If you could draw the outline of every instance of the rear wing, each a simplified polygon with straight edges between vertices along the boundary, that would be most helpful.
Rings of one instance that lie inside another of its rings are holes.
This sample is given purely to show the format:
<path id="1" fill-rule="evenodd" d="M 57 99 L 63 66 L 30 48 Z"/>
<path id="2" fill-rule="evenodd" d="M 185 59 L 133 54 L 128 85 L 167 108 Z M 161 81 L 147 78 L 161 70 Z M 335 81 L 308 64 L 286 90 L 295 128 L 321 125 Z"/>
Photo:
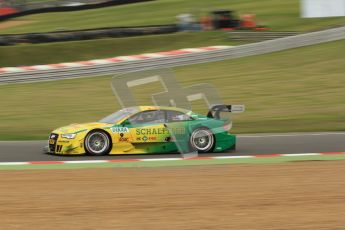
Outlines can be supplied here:
<path id="1" fill-rule="evenodd" d="M 219 119 L 220 117 L 220 113 L 223 112 L 241 113 L 245 111 L 245 106 L 243 105 L 226 105 L 222 104 L 224 105 L 216 105 L 211 107 L 207 115 L 207 117 L 212 118 Z"/>

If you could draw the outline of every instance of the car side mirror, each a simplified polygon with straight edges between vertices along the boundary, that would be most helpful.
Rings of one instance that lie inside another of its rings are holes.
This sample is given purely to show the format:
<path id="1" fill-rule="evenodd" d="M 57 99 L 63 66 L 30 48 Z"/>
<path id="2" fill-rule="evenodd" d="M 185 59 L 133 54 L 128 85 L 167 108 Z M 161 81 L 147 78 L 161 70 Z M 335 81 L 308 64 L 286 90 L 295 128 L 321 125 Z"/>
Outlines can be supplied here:
<path id="1" fill-rule="evenodd" d="M 121 125 L 124 126 L 126 126 L 131 125 L 130 121 L 128 119 L 124 121 L 123 121 Z"/>

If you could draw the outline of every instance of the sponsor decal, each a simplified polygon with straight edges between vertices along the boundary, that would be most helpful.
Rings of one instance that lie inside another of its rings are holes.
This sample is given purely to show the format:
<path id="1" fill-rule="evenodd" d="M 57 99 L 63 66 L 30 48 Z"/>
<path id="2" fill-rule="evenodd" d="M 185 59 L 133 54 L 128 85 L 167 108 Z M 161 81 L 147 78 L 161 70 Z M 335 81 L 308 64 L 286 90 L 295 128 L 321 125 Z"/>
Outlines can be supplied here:
<path id="1" fill-rule="evenodd" d="M 124 137 L 124 134 L 122 133 L 120 133 L 120 136 L 119 141 L 122 142 L 128 142 L 128 139 L 130 138 Z"/>
<path id="2" fill-rule="evenodd" d="M 176 140 L 177 139 L 173 136 L 171 137 L 170 135 L 168 138 L 167 136 L 164 140 L 167 142 L 175 142 Z"/>
<path id="3" fill-rule="evenodd" d="M 160 134 L 160 135 L 164 134 L 168 134 L 168 130 L 165 128 L 140 128 L 136 129 L 136 135 L 155 135 Z"/>
<path id="4" fill-rule="evenodd" d="M 136 130 L 136 135 L 162 135 L 169 134 L 169 130 L 166 128 L 139 128 L 137 129 Z M 171 128 L 171 131 L 175 134 L 185 134 L 185 129 L 184 127 L 180 127 L 178 128 Z"/>
<path id="5" fill-rule="evenodd" d="M 58 143 L 69 143 L 70 141 L 59 140 Z"/>
<path id="6" fill-rule="evenodd" d="M 145 142 L 149 140 L 150 141 L 156 141 L 157 139 L 157 137 L 155 136 L 148 136 L 150 137 L 145 136 L 143 137 L 136 137 L 136 140 L 139 141 L 144 141 Z"/>
<path id="7" fill-rule="evenodd" d="M 177 134 L 177 135 L 180 134 L 181 135 L 182 133 L 182 135 L 186 133 L 186 131 L 184 127 L 179 127 L 177 128 L 172 128 L 170 129 L 173 135 L 174 133 L 174 135 Z"/>
<path id="8" fill-rule="evenodd" d="M 149 140 L 152 141 L 156 141 L 157 139 L 157 137 L 156 136 L 153 136 L 149 137 Z"/>
<path id="9" fill-rule="evenodd" d="M 128 133 L 129 131 L 130 130 L 126 127 L 112 127 L 111 130 L 113 133 Z"/>
<path id="10" fill-rule="evenodd" d="M 141 139 L 145 142 L 149 139 L 147 138 L 149 137 L 145 136 Z"/>

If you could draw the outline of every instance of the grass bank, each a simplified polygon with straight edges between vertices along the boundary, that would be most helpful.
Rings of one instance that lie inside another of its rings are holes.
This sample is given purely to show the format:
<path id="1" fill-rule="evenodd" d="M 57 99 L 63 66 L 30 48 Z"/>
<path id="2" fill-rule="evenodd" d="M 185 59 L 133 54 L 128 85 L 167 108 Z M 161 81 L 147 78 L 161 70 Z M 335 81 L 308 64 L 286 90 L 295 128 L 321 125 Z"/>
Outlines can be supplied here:
<path id="1" fill-rule="evenodd" d="M 345 94 L 344 87 L 345 57 L 342 52 L 345 48 L 345 40 L 269 54 L 219 62 L 187 66 L 174 69 L 178 81 L 184 86 L 188 86 L 198 83 L 210 83 L 216 86 L 221 96 L 226 103 L 244 103 L 248 109 L 245 113 L 234 116 L 234 125 L 233 132 L 238 133 L 263 132 L 329 131 L 345 130 L 345 106 L 344 102 Z M 51 82 L 0 86 L 0 139 L 39 139 L 46 138 L 49 132 L 54 128 L 71 123 L 96 121 L 119 108 L 117 101 L 110 88 L 110 76 L 57 81 Z M 153 85 L 144 89 L 136 89 L 134 93 L 140 97 L 139 103 L 148 105 L 151 93 L 162 91 L 159 85 Z M 195 104 L 194 110 L 205 113 L 203 105 Z"/>

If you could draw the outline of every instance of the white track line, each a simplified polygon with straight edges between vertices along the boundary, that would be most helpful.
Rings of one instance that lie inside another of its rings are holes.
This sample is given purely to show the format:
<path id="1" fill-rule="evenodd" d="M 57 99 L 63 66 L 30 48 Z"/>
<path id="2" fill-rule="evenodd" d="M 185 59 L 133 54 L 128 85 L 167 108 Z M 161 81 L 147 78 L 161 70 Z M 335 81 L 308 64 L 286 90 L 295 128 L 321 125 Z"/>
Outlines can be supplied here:
<path id="1" fill-rule="evenodd" d="M 179 160 L 183 160 L 183 158 L 153 158 L 151 159 L 140 159 L 140 161 L 166 161 Z"/>
<path id="2" fill-rule="evenodd" d="M 211 158 L 218 159 L 232 159 L 247 158 L 253 158 L 256 156 L 251 156 L 248 155 L 244 156 L 219 156 L 213 157 Z"/>
<path id="3" fill-rule="evenodd" d="M 110 161 L 106 160 L 81 160 L 79 161 L 63 161 L 63 163 L 72 164 L 76 164 L 83 163 L 81 164 L 86 163 L 106 163 Z"/>
<path id="4" fill-rule="evenodd" d="M 4 166 L 19 165 L 26 165 L 30 163 L 27 162 L 0 162 L 0 166 Z"/>
<path id="5" fill-rule="evenodd" d="M 291 157 L 296 156 L 310 156 L 323 155 L 320 153 L 297 153 L 295 154 L 279 154 L 282 156 L 286 156 L 290 157 L 291 155 Z"/>

